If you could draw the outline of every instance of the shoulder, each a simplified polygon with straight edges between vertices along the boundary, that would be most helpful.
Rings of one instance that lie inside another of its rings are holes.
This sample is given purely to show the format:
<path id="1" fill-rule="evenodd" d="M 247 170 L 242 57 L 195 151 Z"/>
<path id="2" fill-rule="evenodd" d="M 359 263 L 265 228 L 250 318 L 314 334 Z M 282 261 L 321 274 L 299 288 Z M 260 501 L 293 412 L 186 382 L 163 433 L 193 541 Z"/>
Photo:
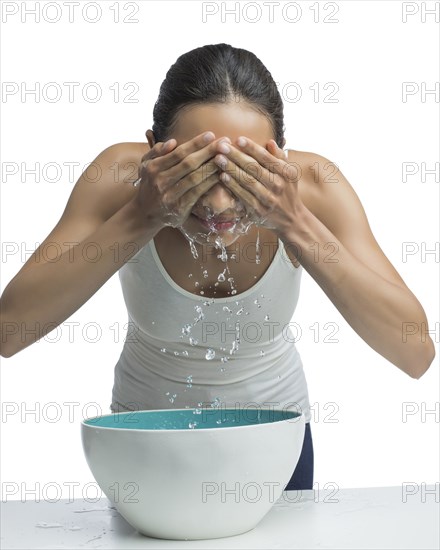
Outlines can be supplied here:
<path id="1" fill-rule="evenodd" d="M 108 147 L 103 151 L 107 156 L 112 158 L 115 161 L 136 162 L 140 164 L 142 158 L 150 149 L 149 143 L 133 142 L 119 142 Z"/>
<path id="2" fill-rule="evenodd" d="M 299 172 L 298 191 L 301 199 L 306 207 L 322 222 L 330 229 L 335 229 L 341 222 L 341 215 L 346 214 L 348 210 L 356 211 L 363 210 L 361 203 L 354 189 L 345 177 L 337 163 L 323 155 L 313 152 L 288 150 L 288 161 L 298 167 Z"/>

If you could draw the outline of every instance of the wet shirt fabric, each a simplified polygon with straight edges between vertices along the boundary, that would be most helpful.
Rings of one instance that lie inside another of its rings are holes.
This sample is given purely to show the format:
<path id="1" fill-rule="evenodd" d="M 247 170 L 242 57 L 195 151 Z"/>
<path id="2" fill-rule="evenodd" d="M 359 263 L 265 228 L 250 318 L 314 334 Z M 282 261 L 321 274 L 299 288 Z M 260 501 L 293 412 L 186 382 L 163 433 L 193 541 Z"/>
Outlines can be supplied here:
<path id="1" fill-rule="evenodd" d="M 111 412 L 208 406 L 221 406 L 227 408 L 282 408 L 304 413 L 306 423 L 311 419 L 307 385 L 302 362 L 295 344 L 295 332 L 291 327 L 299 295 L 302 267 L 294 268 L 280 238 L 273 260 L 261 278 L 245 292 L 223 298 L 211 298 L 193 294 L 177 285 L 165 270 L 152 239 L 118 271 L 128 315 L 128 328 L 124 345 L 115 370 Z M 203 274 L 193 273 L 193 280 L 203 280 Z"/>

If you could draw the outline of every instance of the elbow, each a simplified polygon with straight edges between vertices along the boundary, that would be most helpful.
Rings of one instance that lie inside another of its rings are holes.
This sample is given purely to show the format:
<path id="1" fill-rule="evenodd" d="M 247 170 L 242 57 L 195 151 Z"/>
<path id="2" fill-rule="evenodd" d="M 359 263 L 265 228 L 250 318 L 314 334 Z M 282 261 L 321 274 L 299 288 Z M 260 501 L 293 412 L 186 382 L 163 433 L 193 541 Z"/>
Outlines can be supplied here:
<path id="1" fill-rule="evenodd" d="M 4 358 L 9 358 L 16 354 L 20 349 L 17 345 L 18 344 L 16 336 L 19 331 L 18 328 L 17 323 L 11 321 L 9 317 L 10 316 L 6 317 L 6 315 L 2 315 L 0 319 L 0 356 Z M 4 319 L 6 318 L 9 320 Z"/>
<path id="2" fill-rule="evenodd" d="M 5 349 L 4 346 L 0 346 L 0 356 L 4 358 L 9 358 L 15 355 L 16 351 L 8 350 L 10 349 Z"/>
<path id="3" fill-rule="evenodd" d="M 422 350 L 418 355 L 416 359 L 412 362 L 411 367 L 406 371 L 412 379 L 420 379 L 427 371 L 433 362 L 436 354 L 434 345 L 433 341 L 429 338 Z"/>
<path id="4" fill-rule="evenodd" d="M 9 342 L 5 340 L 3 330 L 1 335 L 0 350 L 0 356 L 4 358 L 9 358 L 15 355 L 19 350 L 14 344 L 14 343 L 9 341 Z"/>

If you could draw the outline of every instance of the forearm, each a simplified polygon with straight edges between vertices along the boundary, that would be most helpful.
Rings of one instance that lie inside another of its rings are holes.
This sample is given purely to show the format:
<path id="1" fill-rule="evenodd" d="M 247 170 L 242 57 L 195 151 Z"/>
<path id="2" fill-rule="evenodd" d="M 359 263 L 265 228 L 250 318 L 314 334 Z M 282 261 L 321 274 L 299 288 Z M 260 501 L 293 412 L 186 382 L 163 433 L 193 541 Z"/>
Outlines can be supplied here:
<path id="1" fill-rule="evenodd" d="M 425 313 L 417 299 L 410 291 L 387 280 L 356 258 L 307 208 L 299 208 L 291 228 L 279 235 L 285 244 L 288 255 L 294 263 L 298 261 L 316 281 L 350 325 L 362 338 L 372 348 L 411 377 L 418 378 L 427 370 L 434 356 L 434 348 L 432 340 L 426 332 L 428 325 Z M 415 327 L 419 329 L 405 332 L 407 326 Z"/>
<path id="2" fill-rule="evenodd" d="M 133 203 L 129 202 L 97 229 L 94 233 L 59 256 L 55 261 L 37 263 L 30 268 L 18 273 L 5 289 L 0 301 L 1 323 L 1 348 L 3 356 L 8 357 L 33 343 L 58 326 L 77 310 L 118 270 L 157 233 L 158 229 L 147 225 L 143 222 Z"/>

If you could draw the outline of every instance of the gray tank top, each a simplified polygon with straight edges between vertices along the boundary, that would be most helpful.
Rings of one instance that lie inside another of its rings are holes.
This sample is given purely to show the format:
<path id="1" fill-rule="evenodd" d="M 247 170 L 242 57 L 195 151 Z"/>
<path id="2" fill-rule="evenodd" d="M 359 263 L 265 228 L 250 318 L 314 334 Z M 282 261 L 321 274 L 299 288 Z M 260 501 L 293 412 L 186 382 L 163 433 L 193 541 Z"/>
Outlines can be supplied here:
<path id="1" fill-rule="evenodd" d="M 152 239 L 118 271 L 129 320 L 126 338 L 120 357 L 116 365 L 111 408 L 112 412 L 209 406 L 219 406 L 230 408 L 281 408 L 302 412 L 307 423 L 311 419 L 307 385 L 300 356 L 295 345 L 291 324 L 299 296 L 302 266 L 295 268 L 286 252 L 282 241 L 278 239 L 278 249 L 271 263 L 261 278 L 245 292 L 223 298 L 208 298 L 193 294 L 177 285 L 164 268 Z"/>

